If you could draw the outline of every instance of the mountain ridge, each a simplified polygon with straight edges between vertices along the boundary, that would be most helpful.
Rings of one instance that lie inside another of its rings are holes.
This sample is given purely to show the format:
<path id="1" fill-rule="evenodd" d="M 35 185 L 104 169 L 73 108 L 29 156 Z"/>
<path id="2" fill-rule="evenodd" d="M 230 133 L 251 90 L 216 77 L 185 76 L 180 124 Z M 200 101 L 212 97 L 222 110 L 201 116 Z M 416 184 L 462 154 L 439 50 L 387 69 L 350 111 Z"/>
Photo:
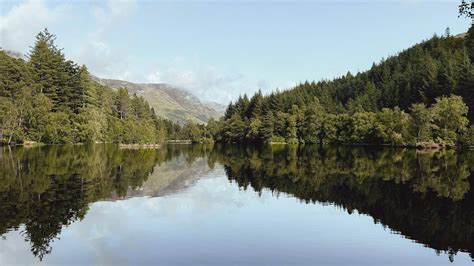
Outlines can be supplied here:
<path id="1" fill-rule="evenodd" d="M 124 80 L 103 78 L 90 74 L 92 80 L 106 86 L 116 89 L 125 87 L 131 94 L 136 94 L 145 98 L 158 116 L 165 118 L 182 125 L 189 121 L 205 125 L 210 118 L 216 119 L 223 116 L 226 106 L 216 102 L 208 102 L 202 101 L 188 90 L 164 83 L 137 83 Z M 0 50 L 5 52 L 9 56 L 16 59 L 27 60 L 26 55 L 14 50 L 6 50 L 0 47 Z"/>
<path id="2" fill-rule="evenodd" d="M 225 106 L 213 102 L 209 103 L 201 101 L 197 96 L 186 90 L 166 83 L 136 83 L 124 80 L 102 78 L 92 75 L 91 76 L 93 80 L 101 84 L 115 89 L 120 88 L 126 88 L 130 94 L 136 94 L 143 97 L 155 111 L 156 115 L 163 117 L 180 124 L 184 124 L 189 121 L 202 124 L 206 124 L 210 118 L 216 119 L 222 116 Z"/>

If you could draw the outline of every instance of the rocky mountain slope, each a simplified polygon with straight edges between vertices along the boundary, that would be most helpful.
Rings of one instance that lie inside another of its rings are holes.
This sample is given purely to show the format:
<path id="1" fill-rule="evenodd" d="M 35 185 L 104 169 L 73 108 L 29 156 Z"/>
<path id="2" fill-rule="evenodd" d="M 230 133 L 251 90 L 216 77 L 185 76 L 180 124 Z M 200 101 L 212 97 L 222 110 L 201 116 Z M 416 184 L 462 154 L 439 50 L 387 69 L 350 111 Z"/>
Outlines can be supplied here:
<path id="1" fill-rule="evenodd" d="M 211 118 L 217 118 L 221 116 L 225 108 L 217 103 L 206 103 L 202 102 L 193 94 L 183 89 L 166 84 L 140 84 L 121 80 L 109 79 L 104 79 L 93 76 L 92 78 L 96 81 L 104 85 L 114 88 L 119 88 L 126 87 L 131 94 L 135 93 L 140 96 L 143 96 L 150 104 L 150 106 L 154 108 L 157 115 L 182 124 L 189 120 L 198 123 L 205 123 Z"/>

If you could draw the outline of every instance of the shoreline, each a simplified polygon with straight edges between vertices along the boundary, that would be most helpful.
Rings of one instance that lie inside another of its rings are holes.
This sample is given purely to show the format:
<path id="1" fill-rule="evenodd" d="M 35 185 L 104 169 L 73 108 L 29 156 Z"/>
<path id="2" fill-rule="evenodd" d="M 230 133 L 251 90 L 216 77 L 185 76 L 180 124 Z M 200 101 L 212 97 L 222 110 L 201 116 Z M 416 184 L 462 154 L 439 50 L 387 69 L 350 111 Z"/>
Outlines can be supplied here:
<path id="1" fill-rule="evenodd" d="M 402 145 L 383 144 L 361 143 L 344 143 L 346 144 L 323 143 L 323 145 L 333 145 L 352 146 L 356 146 L 354 147 L 360 146 L 386 147 L 397 148 L 405 148 L 430 151 L 429 150 L 435 151 L 451 149 L 459 149 L 466 148 L 474 151 L 474 145 L 446 145 L 434 143 L 422 143 Z M 268 145 L 321 145 L 317 143 L 299 143 L 277 142 L 269 142 Z M 242 144 L 249 144 L 247 143 L 239 143 Z"/>
<path id="2" fill-rule="evenodd" d="M 433 143 L 421 143 L 406 145 L 377 144 L 365 143 L 356 143 L 338 144 L 322 143 L 325 145 L 336 145 L 360 147 L 362 146 L 383 147 L 414 149 L 424 151 L 436 151 L 454 149 L 465 149 L 474 150 L 474 145 L 445 145 Z M 249 145 L 256 145 L 253 143 L 227 143 L 223 142 L 201 143 L 194 143 L 189 140 L 178 140 L 174 141 L 165 141 L 164 143 L 142 144 L 135 143 L 131 144 L 120 143 L 100 142 L 90 143 L 91 144 L 110 144 L 119 146 L 122 149 L 158 149 L 165 145 L 181 145 L 204 144 L 226 144 Z M 65 145 L 87 145 L 88 143 L 70 143 L 58 144 L 35 142 L 26 142 L 24 143 L 9 143 L 11 144 L 0 143 L 0 146 L 11 147 L 20 146 L 28 148 L 44 146 Z M 277 142 L 271 142 L 262 145 L 321 145 L 316 143 L 299 143 Z"/>

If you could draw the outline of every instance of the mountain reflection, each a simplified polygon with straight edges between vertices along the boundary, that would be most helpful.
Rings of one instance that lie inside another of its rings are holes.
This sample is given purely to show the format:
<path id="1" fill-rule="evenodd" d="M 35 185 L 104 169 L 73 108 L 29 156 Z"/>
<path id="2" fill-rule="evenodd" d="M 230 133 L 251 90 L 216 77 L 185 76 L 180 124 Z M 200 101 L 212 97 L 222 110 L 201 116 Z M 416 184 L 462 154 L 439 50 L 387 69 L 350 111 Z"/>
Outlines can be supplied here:
<path id="1" fill-rule="evenodd" d="M 32 253 L 42 259 L 44 255 L 51 252 L 50 243 L 61 234 L 61 228 L 84 218 L 87 212 L 89 203 L 105 199 L 114 199 L 126 197 L 130 190 L 141 186 L 153 172 L 155 166 L 183 154 L 184 149 L 140 150 L 124 150 L 112 145 L 79 145 L 75 146 L 49 146 L 33 148 L 16 148 L 0 147 L 0 216 L 0 236 L 11 230 L 18 230 L 20 225 L 24 225 L 24 229 L 21 233 L 25 240 L 30 242 Z M 186 155 L 192 155 L 194 150 L 205 152 L 204 147 L 186 149 Z M 187 160 L 190 164 L 197 157 L 187 156 Z"/>
<path id="2" fill-rule="evenodd" d="M 0 235 L 22 228 L 21 234 L 31 245 L 31 252 L 40 259 L 51 251 L 51 243 L 60 236 L 62 228 L 85 218 L 89 204 L 101 200 L 114 200 L 135 196 L 160 196 L 174 193 L 187 186 L 215 165 L 223 165 L 228 178 L 244 189 L 250 187 L 259 193 L 265 190 L 290 194 L 306 203 L 320 202 L 339 206 L 351 213 L 355 210 L 373 217 L 374 221 L 380 223 L 405 236 L 440 252 L 445 250 L 452 260 L 457 252 L 464 251 L 474 255 L 474 195 L 470 190 L 474 169 L 474 152 L 452 150 L 430 153 L 420 153 L 414 150 L 382 148 L 378 149 L 354 147 L 276 146 L 261 148 L 242 146 L 173 145 L 157 150 L 124 150 L 112 145 L 79 145 L 75 146 L 48 146 L 33 148 L 0 148 Z"/>

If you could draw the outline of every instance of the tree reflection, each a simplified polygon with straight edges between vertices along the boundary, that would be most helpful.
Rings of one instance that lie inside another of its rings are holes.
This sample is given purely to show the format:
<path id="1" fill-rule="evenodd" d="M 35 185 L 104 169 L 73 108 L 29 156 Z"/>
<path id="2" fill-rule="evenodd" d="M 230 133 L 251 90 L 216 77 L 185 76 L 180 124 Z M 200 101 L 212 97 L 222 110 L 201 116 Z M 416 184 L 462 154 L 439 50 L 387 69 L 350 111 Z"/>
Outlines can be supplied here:
<path id="1" fill-rule="evenodd" d="M 21 233 L 31 244 L 31 250 L 33 254 L 41 259 L 52 251 L 50 244 L 60 233 L 62 228 L 78 220 L 82 220 L 87 212 L 89 203 L 115 196 L 121 197 L 125 196 L 129 188 L 137 188 L 145 181 L 152 172 L 155 165 L 173 156 L 178 152 L 163 150 L 121 150 L 111 145 L 93 145 L 87 146 L 49 146 L 33 148 L 12 148 L 4 147 L 0 149 L 0 202 L 0 236 L 11 229 L 18 230 L 20 225 L 24 225 L 24 229 Z"/>
<path id="2" fill-rule="evenodd" d="M 51 243 L 60 235 L 62 228 L 85 218 L 89 204 L 101 200 L 125 197 L 130 190 L 141 186 L 153 172 L 156 166 L 177 158 L 183 158 L 190 167 L 198 158 L 206 158 L 210 169 L 219 164 L 223 165 L 228 178 L 244 189 L 251 188 L 260 193 L 266 189 L 276 193 L 288 193 L 307 203 L 319 202 L 339 206 L 351 213 L 355 210 L 373 217 L 374 221 L 382 224 L 403 235 L 438 251 L 447 252 L 452 260 L 458 251 L 466 251 L 474 255 L 474 194 L 469 190 L 474 178 L 474 152 L 449 150 L 429 153 L 422 153 L 412 150 L 384 148 L 296 146 L 289 145 L 258 147 L 243 146 L 171 145 L 158 150 L 124 150 L 112 145 L 77 145 L 73 146 L 48 146 L 32 148 L 16 148 L 0 147 L 0 235 L 22 228 L 22 236 L 31 243 L 31 252 L 40 259 L 51 252 Z"/>
<path id="3" fill-rule="evenodd" d="M 351 213 L 355 210 L 373 217 L 374 221 L 389 227 L 407 237 L 434 249 L 447 252 L 451 260 L 458 251 L 465 251 L 474 256 L 474 195 L 470 191 L 470 185 L 474 177 L 470 174 L 474 169 L 474 152 L 452 151 L 452 150 L 429 153 L 420 153 L 414 150 L 392 149 L 388 148 L 380 149 L 338 147 L 338 148 L 275 146 L 258 149 L 234 146 L 221 148 L 219 159 L 224 166 L 229 179 L 235 182 L 244 189 L 250 187 L 259 193 L 266 189 L 278 193 L 282 192 L 290 194 L 307 203 L 321 202 L 339 206 Z"/>

